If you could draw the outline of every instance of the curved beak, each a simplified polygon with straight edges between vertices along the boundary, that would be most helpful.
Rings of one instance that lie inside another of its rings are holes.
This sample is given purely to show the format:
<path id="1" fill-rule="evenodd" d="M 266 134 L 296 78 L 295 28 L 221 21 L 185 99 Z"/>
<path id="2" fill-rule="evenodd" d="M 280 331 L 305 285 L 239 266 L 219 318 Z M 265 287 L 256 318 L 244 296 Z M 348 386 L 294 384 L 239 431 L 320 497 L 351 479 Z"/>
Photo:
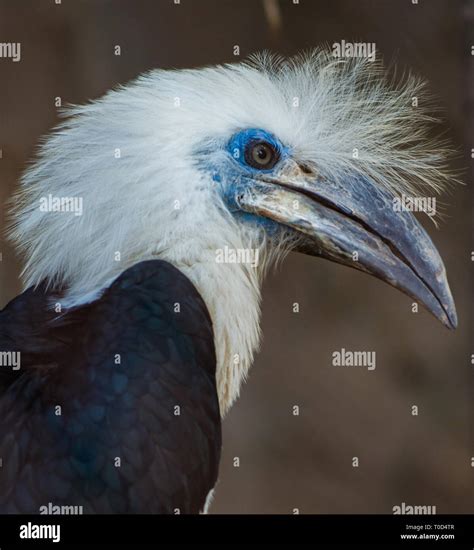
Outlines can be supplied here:
<path id="1" fill-rule="evenodd" d="M 302 238 L 297 250 L 310 255 L 319 256 L 367 272 L 397 288 L 421 303 L 448 328 L 454 329 L 457 325 L 456 310 L 447 280 L 445 267 L 431 239 L 413 215 L 406 211 L 397 211 L 393 196 L 368 179 L 357 177 L 345 180 L 344 184 L 331 182 L 304 169 L 292 161 L 286 163 L 276 176 L 263 174 L 239 190 L 235 200 L 243 211 L 265 217 L 296 230 Z"/>

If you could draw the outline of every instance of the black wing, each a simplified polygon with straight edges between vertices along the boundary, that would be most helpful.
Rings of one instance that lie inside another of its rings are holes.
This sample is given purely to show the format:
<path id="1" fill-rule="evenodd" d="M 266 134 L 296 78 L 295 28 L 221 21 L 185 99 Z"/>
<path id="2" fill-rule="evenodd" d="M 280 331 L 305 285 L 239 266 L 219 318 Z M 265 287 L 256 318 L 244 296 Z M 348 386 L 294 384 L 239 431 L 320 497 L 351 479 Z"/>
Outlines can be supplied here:
<path id="1" fill-rule="evenodd" d="M 3 462 L 0 472 L 0 513 L 39 513 L 42 506 L 82 506 L 82 513 L 197 513 L 202 510 L 206 497 L 216 483 L 221 443 L 221 426 L 215 379 L 215 356 L 212 325 L 206 306 L 190 281 L 169 263 L 156 260 L 140 263 L 124 272 L 96 302 L 59 316 L 46 307 L 48 299 L 41 290 L 29 290 L 9 304 L 0 314 L 0 349 L 21 351 L 22 367 L 15 371 L 1 367 L 3 389 L 0 398 L 0 452 Z"/>

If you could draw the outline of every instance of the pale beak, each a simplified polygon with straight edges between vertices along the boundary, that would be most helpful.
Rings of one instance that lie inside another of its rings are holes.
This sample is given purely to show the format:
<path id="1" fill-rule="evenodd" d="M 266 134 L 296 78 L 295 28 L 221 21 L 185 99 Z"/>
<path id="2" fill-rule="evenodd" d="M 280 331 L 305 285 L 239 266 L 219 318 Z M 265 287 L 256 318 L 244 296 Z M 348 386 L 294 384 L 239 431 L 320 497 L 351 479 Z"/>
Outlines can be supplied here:
<path id="1" fill-rule="evenodd" d="M 264 174 L 250 180 L 249 184 L 239 187 L 235 199 L 241 210 L 271 219 L 298 232 L 303 236 L 297 250 L 311 255 L 318 256 L 367 272 L 399 289 L 423 305 L 446 326 L 453 329 L 457 326 L 456 310 L 447 279 L 444 265 L 432 241 L 412 213 L 405 211 L 396 211 L 392 195 L 370 180 L 361 177 L 347 178 L 343 183 L 331 182 L 292 161 L 286 163 L 278 173 L 273 175 Z"/>

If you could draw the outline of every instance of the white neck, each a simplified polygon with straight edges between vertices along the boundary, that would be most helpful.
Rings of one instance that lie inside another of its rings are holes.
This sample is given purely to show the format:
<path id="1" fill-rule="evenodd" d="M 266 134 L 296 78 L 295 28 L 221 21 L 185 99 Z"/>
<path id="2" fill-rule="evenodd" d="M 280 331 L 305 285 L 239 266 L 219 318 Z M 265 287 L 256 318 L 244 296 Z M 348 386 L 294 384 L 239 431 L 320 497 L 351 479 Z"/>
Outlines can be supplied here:
<path id="1" fill-rule="evenodd" d="M 200 293 L 207 306 L 213 322 L 214 336 L 217 363 L 216 368 L 216 378 L 221 414 L 224 415 L 238 396 L 241 385 L 253 361 L 254 352 L 258 349 L 260 338 L 260 291 L 259 278 L 255 268 L 240 264 L 208 264 L 180 265 L 176 266 L 189 277 Z"/>

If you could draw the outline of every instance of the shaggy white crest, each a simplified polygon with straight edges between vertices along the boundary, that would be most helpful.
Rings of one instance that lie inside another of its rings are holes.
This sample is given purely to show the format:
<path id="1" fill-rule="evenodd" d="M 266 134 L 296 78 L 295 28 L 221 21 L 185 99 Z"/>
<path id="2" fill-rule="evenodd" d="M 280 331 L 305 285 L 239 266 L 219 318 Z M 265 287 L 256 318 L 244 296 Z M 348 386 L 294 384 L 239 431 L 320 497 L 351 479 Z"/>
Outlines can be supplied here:
<path id="1" fill-rule="evenodd" d="M 227 209 L 210 175 L 194 157 L 204 144 L 214 158 L 226 154 L 221 145 L 237 130 L 249 127 L 266 129 L 292 148 L 300 158 L 310 160 L 329 177 L 339 178 L 350 171 L 370 176 L 394 193 L 412 194 L 425 187 L 438 192 L 450 176 L 444 169 L 446 149 L 426 139 L 426 125 L 433 120 L 425 111 L 421 80 L 408 76 L 398 87 L 387 81 L 380 65 L 364 59 L 335 59 L 329 52 L 317 51 L 312 54 L 287 60 L 264 54 L 245 63 L 192 70 L 170 71 L 156 70 L 108 93 L 97 101 L 65 111 L 68 118 L 45 141 L 34 164 L 25 173 L 19 193 L 14 198 L 14 221 L 10 235 L 26 259 L 23 275 L 25 287 L 43 281 L 66 288 L 66 307 L 71 307 L 94 299 L 116 276 L 138 261 L 158 257 L 173 263 L 191 279 L 205 300 L 213 320 L 218 361 L 217 380 L 222 413 L 230 407 L 248 370 L 259 341 L 260 285 L 265 268 L 289 248 L 285 243 L 270 246 L 260 231 L 238 222 Z M 235 249 L 260 248 L 260 262 L 257 270 L 247 264 L 217 264 L 215 250 L 227 247 Z M 80 217 L 60 212 L 44 212 L 39 208 L 41 197 L 82 197 L 84 210 Z M 418 107 L 412 107 L 413 98 L 418 97 Z"/>

